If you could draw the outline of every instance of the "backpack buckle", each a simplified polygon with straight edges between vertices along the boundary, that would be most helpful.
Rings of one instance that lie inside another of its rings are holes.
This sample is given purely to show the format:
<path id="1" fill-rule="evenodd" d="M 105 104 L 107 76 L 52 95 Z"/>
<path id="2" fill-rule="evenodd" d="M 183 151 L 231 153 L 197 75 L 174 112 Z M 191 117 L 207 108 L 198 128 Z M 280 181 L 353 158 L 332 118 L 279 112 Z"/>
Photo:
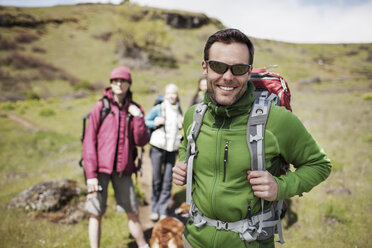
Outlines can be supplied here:
<path id="1" fill-rule="evenodd" d="M 228 222 L 224 222 L 219 220 L 217 220 L 216 225 L 216 229 L 219 230 L 228 230 Z"/>
<path id="2" fill-rule="evenodd" d="M 258 142 L 257 141 L 263 140 L 263 139 L 262 135 L 258 135 L 258 134 L 254 136 L 252 135 L 250 135 L 250 143 L 252 143 L 254 141 Z"/>

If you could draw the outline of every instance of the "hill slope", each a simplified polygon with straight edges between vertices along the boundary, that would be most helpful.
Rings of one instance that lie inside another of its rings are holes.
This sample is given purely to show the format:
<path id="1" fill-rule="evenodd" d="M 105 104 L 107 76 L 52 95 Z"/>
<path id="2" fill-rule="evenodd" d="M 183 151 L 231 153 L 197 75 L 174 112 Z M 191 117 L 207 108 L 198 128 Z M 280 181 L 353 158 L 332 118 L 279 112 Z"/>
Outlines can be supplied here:
<path id="1" fill-rule="evenodd" d="M 1 34 L 0 47 L 0 85 L 3 93 L 0 101 L 31 98 L 37 95 L 43 98 L 56 96 L 73 95 L 78 89 L 101 90 L 107 83 L 107 76 L 112 68 L 121 63 L 133 68 L 134 88 L 138 93 L 149 94 L 154 87 L 160 88 L 171 81 L 181 86 L 187 91 L 194 88 L 200 74 L 203 46 L 207 37 L 222 26 L 217 20 L 211 19 L 202 14 L 173 11 L 169 13 L 159 9 L 147 8 L 127 3 L 119 6 L 99 4 L 95 4 L 41 8 L 26 8 L 0 7 L 0 30 Z M 352 81 L 372 78 L 372 70 L 369 65 L 372 59 L 372 44 L 312 45 L 292 44 L 252 38 L 256 48 L 255 68 L 275 64 L 280 66 L 275 71 L 284 75 L 291 84 L 303 79 L 318 77 L 318 81 Z M 186 25 L 195 19 L 198 25 Z"/>

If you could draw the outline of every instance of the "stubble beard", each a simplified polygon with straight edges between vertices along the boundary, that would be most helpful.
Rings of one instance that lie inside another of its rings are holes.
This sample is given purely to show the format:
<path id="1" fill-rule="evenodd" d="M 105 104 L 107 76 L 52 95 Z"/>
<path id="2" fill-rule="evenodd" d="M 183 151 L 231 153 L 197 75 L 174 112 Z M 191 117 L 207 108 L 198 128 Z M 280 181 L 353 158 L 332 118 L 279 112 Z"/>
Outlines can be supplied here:
<path id="1" fill-rule="evenodd" d="M 229 106 L 235 104 L 244 94 L 247 89 L 247 82 L 244 87 L 241 88 L 239 92 L 236 93 L 238 94 L 233 95 L 232 99 L 229 103 L 225 104 L 223 104 L 219 103 L 218 98 L 217 96 L 216 98 L 216 94 L 213 86 L 213 82 L 208 82 L 208 86 L 211 86 L 209 87 L 208 88 L 208 92 L 212 103 L 216 105 L 218 104 L 224 106 Z"/>

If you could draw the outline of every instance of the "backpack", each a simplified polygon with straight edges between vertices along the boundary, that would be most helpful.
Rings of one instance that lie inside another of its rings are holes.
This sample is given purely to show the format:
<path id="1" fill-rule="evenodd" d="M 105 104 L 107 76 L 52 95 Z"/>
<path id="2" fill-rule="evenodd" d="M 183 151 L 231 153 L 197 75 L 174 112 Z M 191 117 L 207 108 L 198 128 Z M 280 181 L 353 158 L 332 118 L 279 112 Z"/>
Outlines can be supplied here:
<path id="1" fill-rule="evenodd" d="M 158 95 L 153 104 L 153 107 L 157 105 L 162 103 L 164 100 L 163 96 L 162 95 Z M 152 134 L 156 129 L 157 129 L 161 127 L 162 126 L 156 126 L 158 127 L 151 128 L 147 128 L 150 138 Z"/>
<path id="2" fill-rule="evenodd" d="M 158 96 L 155 100 L 153 106 L 158 105 L 156 104 L 160 104 L 164 101 L 164 97 L 162 95 L 158 95 Z"/>
<path id="3" fill-rule="evenodd" d="M 200 226 L 205 224 L 214 226 L 218 229 L 223 229 L 238 232 L 242 240 L 251 241 L 265 239 L 278 232 L 282 245 L 284 242 L 282 234 L 281 221 L 285 212 L 283 208 L 284 200 L 275 201 L 270 208 L 264 211 L 264 200 L 261 198 L 261 212 L 248 219 L 228 223 L 217 220 L 210 219 L 203 215 L 192 202 L 192 198 L 191 194 L 192 186 L 193 160 L 198 152 L 196 145 L 196 140 L 200 130 L 207 105 L 201 102 L 195 108 L 191 130 L 187 138 L 188 142 L 186 155 L 187 171 L 186 203 L 191 205 L 191 210 L 190 212 L 196 226 Z M 265 170 L 265 165 L 264 138 L 265 128 L 271 104 L 282 106 L 291 111 L 290 101 L 291 95 L 288 85 L 284 78 L 278 74 L 266 71 L 266 69 L 253 69 L 250 81 L 257 87 L 254 93 L 255 98 L 247 124 L 247 143 L 251 156 L 251 170 Z M 289 168 L 289 164 L 283 161 L 281 170 L 281 174 L 285 173 Z M 250 206 L 248 206 L 248 212 L 250 212 Z"/>
<path id="4" fill-rule="evenodd" d="M 111 107 L 109 99 L 105 96 L 100 99 L 102 103 L 102 107 L 100 112 L 100 116 L 99 125 L 97 131 L 97 133 L 99 129 L 104 120 L 111 111 Z M 144 151 L 144 147 L 141 147 L 141 153 L 138 159 L 135 173 L 137 178 L 137 176 L 138 171 L 142 177 L 142 159 Z M 87 120 L 89 120 L 90 114 L 90 112 L 83 117 L 83 122 L 81 138 L 81 143 L 83 143 L 85 137 L 85 133 Z M 86 177 L 83 160 L 82 156 L 79 161 L 79 165 L 83 168 L 85 182 L 86 184 Z M 136 160 L 138 153 L 136 146 L 133 152 L 133 159 Z M 129 117 L 127 120 L 128 124 L 130 120 L 130 118 Z"/>
<path id="5" fill-rule="evenodd" d="M 157 105 L 162 104 L 164 100 L 164 97 L 162 95 L 158 95 L 154 102 L 153 107 Z M 162 127 L 163 126 L 157 126 L 153 128 L 147 128 L 148 132 L 151 138 L 152 133 L 156 130 Z M 182 114 L 182 110 L 180 105 L 178 110 L 180 114 Z M 163 105 L 162 106 L 162 114 L 165 111 Z"/>

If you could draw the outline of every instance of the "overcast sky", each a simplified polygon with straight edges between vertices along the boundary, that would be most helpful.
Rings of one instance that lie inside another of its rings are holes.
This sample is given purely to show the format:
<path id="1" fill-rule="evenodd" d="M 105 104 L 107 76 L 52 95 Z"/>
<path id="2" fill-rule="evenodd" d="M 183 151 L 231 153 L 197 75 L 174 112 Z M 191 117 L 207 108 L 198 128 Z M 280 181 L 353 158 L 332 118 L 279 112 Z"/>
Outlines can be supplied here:
<path id="1" fill-rule="evenodd" d="M 187 0 L 183 1 L 171 0 L 130 0 L 143 5 L 163 8 L 184 10 L 204 13 L 209 16 L 219 19 L 225 26 L 240 29 L 249 36 L 290 42 L 303 43 L 372 43 L 372 0 L 253 0 Z M 60 4 L 72 4 L 80 2 L 110 2 L 116 4 L 122 0 L 44 0 L 39 1 L 29 0 L 0 0 L 0 5 L 9 5 L 30 7 L 31 6 L 50 6 Z"/>

